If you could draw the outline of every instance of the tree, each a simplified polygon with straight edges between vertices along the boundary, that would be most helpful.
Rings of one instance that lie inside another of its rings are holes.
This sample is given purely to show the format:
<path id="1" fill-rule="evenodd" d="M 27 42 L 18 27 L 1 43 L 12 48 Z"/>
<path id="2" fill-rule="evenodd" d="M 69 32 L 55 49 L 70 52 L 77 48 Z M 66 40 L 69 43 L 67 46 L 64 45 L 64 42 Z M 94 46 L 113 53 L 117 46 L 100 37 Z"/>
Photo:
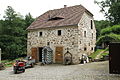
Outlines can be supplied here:
<path id="1" fill-rule="evenodd" d="M 97 33 L 97 39 L 100 35 L 101 30 L 105 28 L 110 26 L 110 22 L 106 20 L 103 20 L 99 21 L 95 20 L 95 24 Z"/>
<path id="2" fill-rule="evenodd" d="M 26 29 L 34 20 L 34 19 L 30 13 L 25 16 L 25 18 L 23 18 L 23 17 L 20 13 L 16 13 L 12 7 L 10 6 L 9 5 L 5 11 L 5 13 L 4 20 L 0 20 L 0 49 L 1 47 L 3 52 L 2 57 L 2 59 L 14 59 L 26 54 L 27 42 L 27 33 Z"/>
<path id="3" fill-rule="evenodd" d="M 25 23 L 26 24 L 24 19 L 18 14 L 17 14 L 11 6 L 8 6 L 5 12 L 4 20 L 2 22 L 1 20 L 2 28 L 2 33 L 0 35 L 0 47 L 2 48 L 3 52 L 2 56 L 3 56 L 4 59 L 14 59 L 20 56 L 21 55 L 26 53 L 27 42 L 26 31 L 24 27 L 25 27 Z"/>
<path id="4" fill-rule="evenodd" d="M 27 29 L 28 25 L 29 27 L 31 23 L 35 20 L 29 12 L 25 17 L 25 21 L 26 25 L 25 25 Z"/>
<path id="5" fill-rule="evenodd" d="M 10 6 L 8 6 L 5 12 L 6 15 L 4 16 L 5 20 L 12 21 L 17 15 L 13 8 Z"/>
<path id="6" fill-rule="evenodd" d="M 120 25 L 113 25 L 115 26 L 105 28 L 101 30 L 101 35 L 104 35 L 112 33 L 117 34 L 119 35 L 120 33 Z"/>
<path id="7" fill-rule="evenodd" d="M 109 27 L 102 29 L 100 34 L 101 34 L 97 41 L 97 45 L 102 45 L 103 44 L 107 46 L 109 44 L 107 43 L 114 42 L 119 42 L 120 40 L 120 25 L 115 25 L 111 27 Z"/>
<path id="8" fill-rule="evenodd" d="M 95 4 L 96 3 L 100 6 L 101 10 L 100 11 L 104 13 L 105 17 L 110 21 L 111 21 L 111 24 L 114 25 L 120 24 L 120 9 L 119 11 L 120 7 L 120 0 L 106 0 L 99 2 L 95 0 Z"/>
<path id="9" fill-rule="evenodd" d="M 2 34 L 2 23 L 1 25 L 2 21 L 1 19 L 0 22 L 0 34 Z"/>

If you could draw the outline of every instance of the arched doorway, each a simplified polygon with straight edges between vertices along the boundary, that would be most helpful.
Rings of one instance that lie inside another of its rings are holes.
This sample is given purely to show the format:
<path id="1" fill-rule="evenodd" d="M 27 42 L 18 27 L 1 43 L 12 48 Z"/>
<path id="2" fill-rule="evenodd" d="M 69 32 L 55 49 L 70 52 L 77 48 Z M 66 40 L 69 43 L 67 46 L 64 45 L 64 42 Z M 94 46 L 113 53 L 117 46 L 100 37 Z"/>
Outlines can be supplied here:
<path id="1" fill-rule="evenodd" d="M 68 50 L 64 55 L 64 64 L 67 65 L 72 64 L 72 55 Z"/>

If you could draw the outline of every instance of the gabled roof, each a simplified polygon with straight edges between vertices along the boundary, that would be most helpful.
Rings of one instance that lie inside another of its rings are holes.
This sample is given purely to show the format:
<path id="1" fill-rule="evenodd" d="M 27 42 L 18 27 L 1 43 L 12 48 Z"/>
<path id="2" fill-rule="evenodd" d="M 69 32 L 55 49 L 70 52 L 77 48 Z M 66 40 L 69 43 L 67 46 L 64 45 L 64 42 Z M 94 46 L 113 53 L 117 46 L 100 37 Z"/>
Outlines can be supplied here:
<path id="1" fill-rule="evenodd" d="M 64 26 L 77 25 L 82 17 L 82 16 L 84 13 L 85 12 L 89 13 L 92 17 L 93 16 L 92 13 L 91 13 L 85 8 L 81 5 L 77 5 L 75 6 L 67 7 L 58 9 L 50 10 L 40 16 L 35 20 L 37 21 L 35 21 L 26 29 L 30 30 L 43 28 L 56 27 Z"/>

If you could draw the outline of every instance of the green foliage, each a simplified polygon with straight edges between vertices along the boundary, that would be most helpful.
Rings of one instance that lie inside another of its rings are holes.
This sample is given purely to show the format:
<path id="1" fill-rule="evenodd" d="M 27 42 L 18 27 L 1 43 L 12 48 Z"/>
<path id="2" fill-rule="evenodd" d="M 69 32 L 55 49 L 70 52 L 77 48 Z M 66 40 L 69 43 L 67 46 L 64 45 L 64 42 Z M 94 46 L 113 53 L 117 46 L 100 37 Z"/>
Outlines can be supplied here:
<path id="1" fill-rule="evenodd" d="M 5 12 L 4 20 L 0 20 L 0 48 L 2 48 L 2 59 L 14 59 L 19 57 L 24 54 L 26 54 L 27 40 L 27 33 L 26 29 L 32 22 L 34 20 L 30 14 L 29 12 L 29 15 L 25 17 L 25 19 L 23 19 L 23 17 L 19 14 L 17 14 L 11 6 L 8 6 Z"/>
<path id="2" fill-rule="evenodd" d="M 1 63 L 3 63 L 5 67 L 10 67 L 14 65 L 12 64 L 14 64 L 16 60 L 22 60 L 24 58 L 22 57 L 18 58 L 17 58 L 13 60 L 5 59 L 7 60 L 2 60 Z"/>
<path id="3" fill-rule="evenodd" d="M 104 56 L 109 55 L 109 53 L 103 53 L 100 55 Z"/>
<path id="4" fill-rule="evenodd" d="M 104 0 L 103 2 L 103 0 L 100 2 L 99 2 L 96 0 L 95 0 L 95 4 L 96 3 L 100 6 L 101 10 L 100 11 L 104 13 L 105 17 L 110 21 L 111 21 L 112 26 L 113 25 L 120 24 L 120 9 L 119 11 L 120 7 L 120 0 Z"/>
<path id="5" fill-rule="evenodd" d="M 111 27 L 107 27 L 100 30 L 99 35 L 97 39 L 97 45 L 102 45 L 102 43 L 105 43 L 107 46 L 109 42 L 120 42 L 120 25 L 115 25 Z"/>
<path id="6" fill-rule="evenodd" d="M 5 12 L 6 15 L 4 16 L 5 20 L 11 21 L 15 18 L 16 18 L 17 15 L 13 8 L 10 6 L 8 6 Z"/>
<path id="7" fill-rule="evenodd" d="M 97 49 L 96 51 L 89 56 L 90 57 L 93 59 L 95 59 L 98 54 L 105 49 Z"/>
<path id="8" fill-rule="evenodd" d="M 29 12 L 25 17 L 25 22 L 27 27 L 31 25 L 30 24 L 36 19 L 33 19 L 31 14 Z"/>
<path id="9" fill-rule="evenodd" d="M 116 34 L 120 34 L 120 25 L 114 25 L 114 26 L 106 28 L 101 30 L 101 35 L 104 35 L 112 33 Z"/>
<path id="10" fill-rule="evenodd" d="M 106 20 L 103 20 L 99 21 L 95 20 L 95 24 L 97 33 L 97 39 L 100 35 L 101 30 L 105 28 L 110 26 L 110 22 Z"/>
<path id="11" fill-rule="evenodd" d="M 120 0 L 103 0 L 101 1 L 95 0 L 95 3 L 98 4 L 101 9 L 100 12 L 101 10 L 102 14 L 103 12 L 106 18 L 109 22 L 109 25 L 106 25 L 106 23 L 103 23 L 103 24 L 99 22 L 96 22 L 97 24 L 96 23 L 97 27 L 96 25 L 97 31 L 97 45 L 101 45 L 103 43 L 105 45 L 109 45 L 106 43 L 113 42 L 119 42 L 120 40 L 119 36 L 120 34 L 120 24 L 119 26 L 120 22 L 120 9 L 119 11 L 120 7 Z M 102 27 L 100 27 L 99 24 L 102 25 L 104 26 Z M 108 27 L 111 26 L 113 27 Z"/>
<path id="12" fill-rule="evenodd" d="M 100 44 L 105 43 L 108 42 L 106 43 L 113 42 L 119 42 L 120 40 L 120 35 L 111 33 L 112 34 L 107 34 L 99 37 L 97 41 L 97 45 L 102 45 Z"/>
<path id="13" fill-rule="evenodd" d="M 5 67 L 11 67 L 13 65 L 14 61 L 12 60 L 2 60 L 1 62 L 3 63 Z"/>

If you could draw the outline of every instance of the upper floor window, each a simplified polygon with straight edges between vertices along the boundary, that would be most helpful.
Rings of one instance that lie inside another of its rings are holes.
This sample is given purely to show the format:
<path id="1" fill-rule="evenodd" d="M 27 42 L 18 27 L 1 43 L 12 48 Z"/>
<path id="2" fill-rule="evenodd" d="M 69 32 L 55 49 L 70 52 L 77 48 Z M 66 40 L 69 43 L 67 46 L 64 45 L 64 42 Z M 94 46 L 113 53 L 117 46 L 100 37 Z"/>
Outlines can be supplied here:
<path id="1" fill-rule="evenodd" d="M 91 51 L 93 51 L 93 47 L 91 47 Z"/>
<path id="2" fill-rule="evenodd" d="M 47 42 L 48 47 L 50 44 L 50 42 Z"/>
<path id="3" fill-rule="evenodd" d="M 91 20 L 91 29 L 93 29 L 93 20 Z"/>
<path id="4" fill-rule="evenodd" d="M 92 40 L 93 38 L 93 32 L 92 34 Z"/>
<path id="5" fill-rule="evenodd" d="M 44 34 L 42 32 L 39 32 L 39 37 L 40 37 Z"/>
<path id="6" fill-rule="evenodd" d="M 86 31 L 84 31 L 84 37 L 86 37 Z"/>
<path id="7" fill-rule="evenodd" d="M 84 47 L 84 51 L 88 50 L 86 49 L 88 48 Z"/>
<path id="8" fill-rule="evenodd" d="M 61 36 L 61 30 L 58 30 L 58 36 Z"/>

